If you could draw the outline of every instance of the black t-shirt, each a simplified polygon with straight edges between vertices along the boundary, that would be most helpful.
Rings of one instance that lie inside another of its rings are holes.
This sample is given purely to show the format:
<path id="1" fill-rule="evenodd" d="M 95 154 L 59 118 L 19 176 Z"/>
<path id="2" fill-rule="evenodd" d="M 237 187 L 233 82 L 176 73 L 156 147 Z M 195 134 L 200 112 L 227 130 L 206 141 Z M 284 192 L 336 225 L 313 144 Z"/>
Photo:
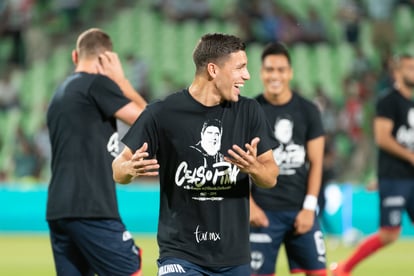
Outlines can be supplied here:
<path id="1" fill-rule="evenodd" d="M 396 90 L 392 90 L 378 100 L 376 108 L 376 117 L 384 117 L 393 121 L 392 135 L 400 144 L 411 151 L 414 151 L 414 102 L 404 97 Z M 378 157 L 378 168 L 377 173 L 379 178 L 406 179 L 414 179 L 414 167 L 408 162 L 379 148 Z"/>
<path id="2" fill-rule="evenodd" d="M 250 259 L 249 236 L 249 177 L 236 167 L 224 161 L 221 155 L 227 155 L 227 150 L 236 144 L 243 148 L 246 143 L 250 143 L 255 136 L 260 137 L 261 141 L 258 145 L 258 155 L 277 146 L 262 110 L 256 101 L 242 97 L 238 102 L 228 102 L 212 107 L 206 107 L 194 100 L 187 89 L 169 96 L 165 99 L 148 105 L 142 114 L 122 140 L 133 151 L 139 148 L 144 142 L 148 142 L 150 156 L 156 156 L 160 165 L 160 209 L 157 241 L 160 249 L 160 257 L 176 257 L 185 259 L 203 266 L 213 267 L 230 266 L 248 263 Z M 206 160 L 206 155 L 212 157 Z M 202 146 L 204 151 L 199 150 Z"/>
<path id="3" fill-rule="evenodd" d="M 306 152 L 306 145 L 308 141 L 324 135 L 320 112 L 314 104 L 296 93 L 293 93 L 291 100 L 287 103 L 283 105 L 273 105 L 266 100 L 261 93 L 256 99 L 262 107 L 273 130 L 274 135 L 280 144 L 277 148 L 273 150 L 274 157 L 279 167 L 279 171 L 278 184 L 271 189 L 263 189 L 256 186 L 252 186 L 252 195 L 257 204 L 263 209 L 277 211 L 300 210 L 307 190 L 308 168 L 308 162 Z"/>
<path id="4" fill-rule="evenodd" d="M 119 218 L 116 195 L 111 166 L 113 159 L 118 153 L 118 135 L 116 131 L 116 122 L 114 113 L 129 102 L 120 89 L 113 81 L 102 75 L 82 73 L 75 73 L 68 77 L 55 93 L 50 103 L 47 113 L 47 121 L 52 149 L 52 176 L 48 190 L 47 219 L 51 220 L 63 218 Z"/>

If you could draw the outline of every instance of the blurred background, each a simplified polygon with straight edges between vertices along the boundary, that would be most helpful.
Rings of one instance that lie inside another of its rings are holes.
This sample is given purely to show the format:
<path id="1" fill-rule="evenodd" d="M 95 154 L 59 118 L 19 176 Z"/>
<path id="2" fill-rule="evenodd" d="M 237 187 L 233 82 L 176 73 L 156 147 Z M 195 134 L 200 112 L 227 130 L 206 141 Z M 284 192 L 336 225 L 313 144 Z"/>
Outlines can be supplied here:
<path id="1" fill-rule="evenodd" d="M 375 184 L 376 151 L 373 143 L 371 123 L 376 99 L 392 82 L 389 65 L 393 54 L 405 51 L 414 52 L 414 1 L 406 0 L 109 0 L 0 0 L 0 187 L 3 186 L 2 198 L 12 204 L 19 201 L 19 197 L 14 198 L 12 192 L 30 189 L 43 191 L 32 206 L 40 204 L 39 216 L 43 223 L 44 195 L 50 175 L 50 149 L 45 119 L 48 102 L 56 87 L 74 68 L 70 58 L 77 37 L 85 28 L 100 27 L 111 35 L 115 48 L 122 60 L 126 74 L 136 89 L 150 102 L 191 84 L 194 70 L 191 56 L 193 48 L 201 35 L 208 32 L 223 32 L 238 35 L 246 41 L 251 77 L 241 93 L 252 98 L 263 90 L 259 76 L 261 51 L 266 43 L 279 40 L 288 45 L 292 56 L 294 72 L 293 86 L 297 92 L 312 100 L 320 107 L 327 134 L 325 177 L 326 191 L 330 193 L 327 212 L 341 224 L 327 222 L 326 228 L 333 233 L 343 233 L 357 225 L 357 230 L 366 233 L 376 230 L 377 222 Z M 17 230 L 3 221 L 0 230 Z M 148 185 L 157 186 L 157 181 L 149 181 Z M 414 232 L 412 228 L 405 232 L 409 235 Z M 357 218 L 352 208 L 359 210 Z"/>

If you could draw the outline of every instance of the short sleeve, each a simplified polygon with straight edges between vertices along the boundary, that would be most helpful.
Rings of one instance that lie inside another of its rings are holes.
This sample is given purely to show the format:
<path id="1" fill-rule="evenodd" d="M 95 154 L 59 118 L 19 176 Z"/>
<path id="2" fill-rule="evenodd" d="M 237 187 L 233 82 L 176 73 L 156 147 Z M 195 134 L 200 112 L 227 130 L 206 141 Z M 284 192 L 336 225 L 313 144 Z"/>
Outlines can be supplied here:
<path id="1" fill-rule="evenodd" d="M 149 147 L 148 152 L 150 156 L 155 156 L 157 151 L 158 145 L 157 123 L 152 114 L 152 105 L 148 105 L 144 110 L 125 135 L 122 139 L 122 142 L 127 146 L 134 152 L 139 148 L 147 141 Z"/>
<path id="2" fill-rule="evenodd" d="M 258 145 L 258 150 L 257 155 L 260 155 L 269 150 L 276 148 L 279 144 L 275 138 L 271 127 L 263 110 L 257 101 L 253 100 L 251 106 L 254 116 L 252 116 L 252 138 L 259 137 L 260 141 Z"/>
<path id="3" fill-rule="evenodd" d="M 379 99 L 378 100 L 376 106 L 376 117 L 384 117 L 389 119 L 393 119 L 394 115 L 394 111 L 393 111 L 395 104 L 393 98 L 394 97 L 382 97 Z"/>
<path id="4" fill-rule="evenodd" d="M 92 98 L 96 103 L 101 112 L 103 113 L 106 118 L 112 117 L 118 110 L 130 102 L 129 98 L 126 98 L 117 84 L 107 77 L 102 75 L 98 75 L 92 84 L 89 93 Z"/>
<path id="5" fill-rule="evenodd" d="M 307 140 L 311 140 L 319 137 L 324 135 L 325 133 L 323 126 L 320 110 L 314 105 L 315 104 L 309 103 L 307 110 L 307 117 L 309 125 L 307 136 Z"/>

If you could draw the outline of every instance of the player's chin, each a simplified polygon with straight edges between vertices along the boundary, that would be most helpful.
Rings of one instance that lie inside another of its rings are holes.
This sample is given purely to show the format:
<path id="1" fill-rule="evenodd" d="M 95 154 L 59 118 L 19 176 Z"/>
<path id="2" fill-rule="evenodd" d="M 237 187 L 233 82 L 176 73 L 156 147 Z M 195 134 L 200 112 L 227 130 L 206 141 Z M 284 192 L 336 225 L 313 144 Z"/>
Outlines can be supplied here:
<path id="1" fill-rule="evenodd" d="M 231 101 L 236 102 L 238 102 L 240 97 L 239 98 L 240 94 L 238 93 L 233 93 L 231 99 Z"/>

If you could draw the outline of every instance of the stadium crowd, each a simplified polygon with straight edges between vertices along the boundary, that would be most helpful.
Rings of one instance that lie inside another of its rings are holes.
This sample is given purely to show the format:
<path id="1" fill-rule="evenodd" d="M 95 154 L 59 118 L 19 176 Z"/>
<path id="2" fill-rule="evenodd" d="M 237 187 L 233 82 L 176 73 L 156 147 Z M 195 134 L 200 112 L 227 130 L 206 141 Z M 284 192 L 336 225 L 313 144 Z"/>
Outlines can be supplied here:
<path id="1" fill-rule="evenodd" d="M 195 24 L 204 24 L 206 20 L 229 21 L 237 27 L 238 34 L 250 45 L 257 43 L 263 45 L 272 41 L 282 41 L 289 46 L 304 45 L 311 48 L 321 44 L 336 47 L 341 44 L 351 45 L 354 58 L 350 69 L 342 80 L 341 101 L 331 98 L 325 87 L 316 85 L 311 100 L 315 101 L 322 111 L 324 124 L 328 134 L 329 153 L 336 157 L 328 160 L 326 165 L 332 180 L 367 184 L 372 182 L 376 162 L 366 162 L 374 159 L 375 153 L 372 141 L 372 126 L 373 102 L 393 80 L 390 74 L 390 60 L 395 50 L 410 45 L 411 41 L 404 34 L 404 29 L 411 27 L 399 22 L 401 16 L 396 13 L 413 15 L 414 1 L 406 0 L 338 0 L 331 12 L 335 15 L 335 22 L 327 21 L 323 6 L 324 0 L 316 1 L 319 5 L 308 5 L 306 0 L 295 1 L 295 8 L 288 1 L 258 0 L 235 0 L 225 9 L 214 3 L 221 1 L 197 0 L 160 0 L 156 1 L 132 0 L 115 1 L 77 0 L 66 1 L 52 0 L 8 0 L 0 2 L 0 114 L 2 125 L 14 109 L 24 109 L 21 103 L 22 94 L 38 92 L 23 90 L 18 78 L 14 79 L 12 75 L 24 75 L 36 60 L 48 60 L 56 45 L 72 43 L 71 37 L 92 22 L 111 21 L 118 10 L 139 5 L 147 7 L 161 20 L 168 20 L 169 24 L 181 24 L 189 20 Z M 47 129 L 44 123 L 32 134 L 27 134 L 24 123 L 18 122 L 14 134 L 15 146 L 11 156 L 2 156 L 0 171 L 0 182 L 23 182 L 44 183 L 49 181 L 50 151 Z M 126 71 L 130 75 L 135 87 L 149 100 L 155 98 L 155 91 L 148 79 L 152 76 L 149 68 L 160 65 L 140 58 L 139 53 L 124 55 Z M 171 75 L 165 75 L 164 80 L 165 91 L 172 91 L 181 84 Z M 371 53 L 361 46 L 368 40 L 375 52 Z M 4 135 L 0 135 L 1 152 L 6 147 Z"/>

